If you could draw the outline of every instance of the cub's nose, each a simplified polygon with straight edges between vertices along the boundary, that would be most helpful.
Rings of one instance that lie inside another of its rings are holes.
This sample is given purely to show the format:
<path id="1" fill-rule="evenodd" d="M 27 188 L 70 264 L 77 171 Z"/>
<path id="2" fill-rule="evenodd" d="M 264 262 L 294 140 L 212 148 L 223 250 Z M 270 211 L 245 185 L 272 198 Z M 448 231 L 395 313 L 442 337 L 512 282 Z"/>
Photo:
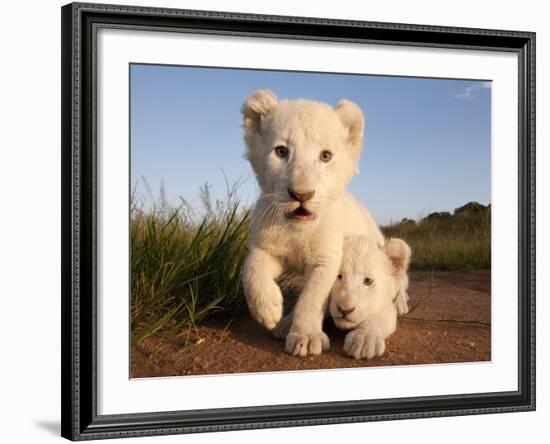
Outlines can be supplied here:
<path id="1" fill-rule="evenodd" d="M 344 317 L 351 313 L 355 310 L 355 307 L 354 307 L 350 309 L 344 309 L 338 305 L 337 307 Z"/>
<path id="2" fill-rule="evenodd" d="M 299 193 L 289 188 L 288 189 L 288 194 L 294 199 L 302 203 L 308 201 L 314 197 L 315 191 L 310 191 L 303 193 Z"/>

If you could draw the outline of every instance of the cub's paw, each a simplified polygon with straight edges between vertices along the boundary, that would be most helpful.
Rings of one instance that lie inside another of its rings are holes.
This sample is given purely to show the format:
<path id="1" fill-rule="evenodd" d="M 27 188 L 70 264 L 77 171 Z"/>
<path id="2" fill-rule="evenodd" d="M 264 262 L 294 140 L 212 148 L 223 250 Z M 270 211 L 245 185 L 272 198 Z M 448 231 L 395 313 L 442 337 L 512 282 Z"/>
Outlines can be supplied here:
<path id="1" fill-rule="evenodd" d="M 399 293 L 397 297 L 395 302 L 398 315 L 404 315 L 408 313 L 409 312 L 409 308 L 408 304 L 409 298 L 408 293 L 405 291 Z"/>
<path id="2" fill-rule="evenodd" d="M 289 354 L 296 356 L 318 355 L 325 351 L 329 350 L 330 346 L 330 342 L 328 337 L 323 331 L 312 334 L 304 334 L 292 332 L 286 336 L 285 351 Z"/>
<path id="3" fill-rule="evenodd" d="M 283 306 L 282 301 L 266 301 L 261 304 L 254 305 L 252 304 L 249 305 L 250 311 L 254 319 L 264 326 L 267 330 L 273 331 L 281 320 L 283 313 Z"/>
<path id="4" fill-rule="evenodd" d="M 344 343 L 344 352 L 348 355 L 356 359 L 371 359 L 377 356 L 381 356 L 385 350 L 385 340 L 383 336 L 378 334 L 374 331 L 362 329 L 356 329 L 346 335 Z"/>
<path id="5" fill-rule="evenodd" d="M 285 339 L 289 332 L 292 322 L 292 318 L 293 320 L 292 314 L 290 314 L 281 319 L 281 320 L 273 330 L 272 332 L 273 336 L 277 339 Z"/>

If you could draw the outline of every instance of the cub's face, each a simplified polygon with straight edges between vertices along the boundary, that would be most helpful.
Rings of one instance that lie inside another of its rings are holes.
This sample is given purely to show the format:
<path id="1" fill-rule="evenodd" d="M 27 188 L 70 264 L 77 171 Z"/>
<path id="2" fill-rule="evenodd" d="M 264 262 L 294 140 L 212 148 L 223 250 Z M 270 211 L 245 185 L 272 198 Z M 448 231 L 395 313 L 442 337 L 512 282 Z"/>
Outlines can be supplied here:
<path id="1" fill-rule="evenodd" d="M 341 101 L 336 110 L 324 103 L 304 100 L 278 101 L 273 93 L 267 90 L 260 90 L 248 98 L 243 106 L 245 137 L 247 148 L 247 158 L 251 163 L 262 192 L 261 201 L 281 218 L 291 223 L 307 224 L 318 219 L 323 207 L 340 195 L 355 172 L 361 148 L 364 123 L 362 111 L 352 102 Z"/>
<path id="2" fill-rule="evenodd" d="M 410 249 L 406 243 L 399 239 L 391 239 L 382 247 L 363 236 L 350 236 L 345 239 L 343 258 L 339 274 L 331 290 L 329 304 L 329 309 L 336 326 L 343 329 L 352 329 L 379 311 L 394 304 L 394 300 L 401 285 L 403 273 L 406 273 L 411 253 Z"/>

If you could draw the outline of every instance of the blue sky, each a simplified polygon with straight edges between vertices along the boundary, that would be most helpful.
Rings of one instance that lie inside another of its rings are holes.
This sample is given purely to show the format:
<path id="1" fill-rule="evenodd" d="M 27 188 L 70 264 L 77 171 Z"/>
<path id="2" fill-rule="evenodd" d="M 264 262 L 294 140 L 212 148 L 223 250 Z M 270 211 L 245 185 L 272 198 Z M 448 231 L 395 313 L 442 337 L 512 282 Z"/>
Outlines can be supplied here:
<path id="1" fill-rule="evenodd" d="M 225 175 L 230 182 L 245 181 L 239 189 L 242 201 L 252 204 L 259 192 L 252 171 L 244 156 L 240 107 L 247 96 L 258 88 L 270 88 L 282 99 L 305 98 L 324 101 L 334 106 L 342 97 L 356 102 L 364 112 L 366 121 L 365 143 L 360 162 L 360 173 L 352 181 L 349 187 L 356 197 L 368 207 L 378 222 L 384 224 L 406 217 L 415 219 L 434 211 L 448 211 L 472 200 L 485 204 L 490 203 L 491 190 L 490 107 L 490 84 L 479 81 L 356 75 L 189 67 L 131 64 L 131 183 L 147 205 L 158 196 L 163 183 L 168 202 L 178 203 L 180 196 L 198 206 L 198 188 L 208 181 L 213 197 L 224 197 L 226 189 Z M 144 185 L 143 177 L 153 194 Z"/>

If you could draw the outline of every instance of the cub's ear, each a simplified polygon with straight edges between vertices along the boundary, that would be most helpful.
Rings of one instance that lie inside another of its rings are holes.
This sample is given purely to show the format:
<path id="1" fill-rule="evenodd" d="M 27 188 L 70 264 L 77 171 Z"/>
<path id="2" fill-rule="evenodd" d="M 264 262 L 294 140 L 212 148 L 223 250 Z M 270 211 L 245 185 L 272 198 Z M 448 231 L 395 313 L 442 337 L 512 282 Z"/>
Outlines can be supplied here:
<path id="1" fill-rule="evenodd" d="M 392 275 L 398 275 L 406 272 L 409 266 L 411 255 L 411 248 L 403 240 L 395 238 L 391 238 L 386 242 L 384 246 L 384 250 L 392 265 L 393 269 Z"/>
<path id="2" fill-rule="evenodd" d="M 363 113 L 359 107 L 353 102 L 343 99 L 339 101 L 339 102 L 335 110 L 337 114 L 344 126 L 348 131 L 348 142 L 352 147 L 357 157 L 362 147 L 364 127 L 365 126 Z"/>
<path id="3" fill-rule="evenodd" d="M 261 120 L 263 116 L 277 106 L 277 97 L 270 89 L 264 89 L 256 91 L 246 99 L 241 109 L 243 116 L 243 125 L 247 133 L 259 133 L 260 129 Z"/>

